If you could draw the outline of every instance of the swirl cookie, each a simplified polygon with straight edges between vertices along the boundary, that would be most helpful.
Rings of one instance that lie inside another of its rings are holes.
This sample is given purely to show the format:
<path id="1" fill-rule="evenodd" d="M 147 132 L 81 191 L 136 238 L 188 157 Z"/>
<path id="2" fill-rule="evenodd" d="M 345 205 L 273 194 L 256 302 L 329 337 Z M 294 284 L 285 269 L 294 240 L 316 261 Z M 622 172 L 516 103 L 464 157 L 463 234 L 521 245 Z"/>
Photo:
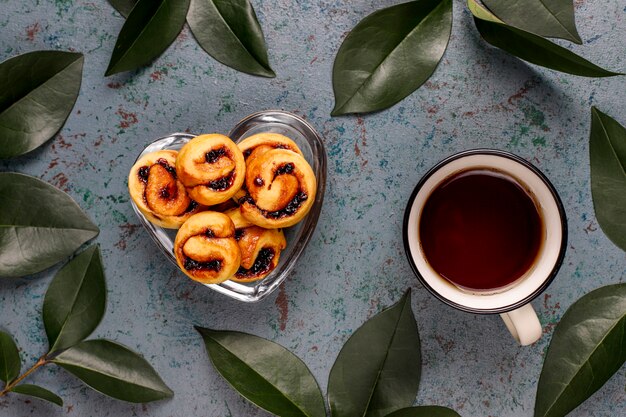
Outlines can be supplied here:
<path id="1" fill-rule="evenodd" d="M 289 227 L 299 222 L 309 211 L 314 203 L 317 184 L 315 174 L 306 160 L 298 153 L 284 149 L 272 149 L 256 157 L 247 164 L 245 185 L 246 195 L 240 199 L 240 209 L 242 216 L 255 225 L 270 229 Z"/>
<path id="2" fill-rule="evenodd" d="M 128 179 L 128 184 L 130 196 L 137 207 L 149 221 L 164 228 L 177 229 L 191 216 L 204 208 L 196 202 L 191 199 L 182 183 L 178 179 L 174 168 L 177 155 L 176 151 L 164 150 L 147 154 L 140 158 L 131 169 Z"/>
<path id="3" fill-rule="evenodd" d="M 174 252 L 178 265 L 183 272 L 193 280 L 206 284 L 214 284 L 223 282 L 233 276 L 237 271 L 241 262 L 241 253 L 235 237 L 235 226 L 229 217 L 222 213 L 205 211 L 189 218 L 182 226 L 177 233 L 174 244 Z"/>
<path id="4" fill-rule="evenodd" d="M 286 246 L 286 239 L 281 229 L 266 229 L 256 226 L 244 218 L 238 209 L 232 209 L 224 213 L 230 217 L 234 224 L 235 228 L 235 237 L 241 251 L 241 265 L 235 274 L 232 278 L 233 281 L 244 282 L 250 282 L 262 279 L 275 269 L 278 264 L 281 252 Z"/>
<path id="5" fill-rule="evenodd" d="M 243 154 L 234 142 L 226 136 L 218 134 L 207 134 L 195 137 L 180 149 L 176 162 L 176 170 L 180 180 L 186 188 L 191 198 L 207 206 L 219 204 L 231 198 L 241 187 L 244 181 L 246 167 Z"/>
<path id="6" fill-rule="evenodd" d="M 271 133 L 267 132 L 253 135 L 242 140 L 237 145 L 242 152 L 245 159 L 249 162 L 256 157 L 272 149 L 286 149 L 297 153 L 303 156 L 302 152 L 294 141 L 283 135 L 276 133 Z"/>
<path id="7" fill-rule="evenodd" d="M 250 136 L 239 142 L 237 145 L 242 152 L 246 161 L 246 165 L 258 156 L 270 150 L 277 149 L 286 149 L 297 153 L 303 156 L 302 152 L 295 142 L 286 136 L 277 133 L 265 132 Z M 234 195 L 233 199 L 237 202 L 246 195 L 245 183 L 244 186 Z"/>

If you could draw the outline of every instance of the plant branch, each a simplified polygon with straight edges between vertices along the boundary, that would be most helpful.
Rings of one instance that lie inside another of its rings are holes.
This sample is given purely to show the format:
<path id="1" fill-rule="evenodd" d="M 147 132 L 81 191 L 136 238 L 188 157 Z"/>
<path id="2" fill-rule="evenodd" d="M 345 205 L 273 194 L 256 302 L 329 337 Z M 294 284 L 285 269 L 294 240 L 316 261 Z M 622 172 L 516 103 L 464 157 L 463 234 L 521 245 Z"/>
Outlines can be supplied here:
<path id="1" fill-rule="evenodd" d="M 6 385 L 4 389 L 0 393 L 0 397 L 4 396 L 23 380 L 40 367 L 49 363 L 48 359 L 46 355 L 44 355 L 29 369 L 23 374 L 11 382 Z"/>

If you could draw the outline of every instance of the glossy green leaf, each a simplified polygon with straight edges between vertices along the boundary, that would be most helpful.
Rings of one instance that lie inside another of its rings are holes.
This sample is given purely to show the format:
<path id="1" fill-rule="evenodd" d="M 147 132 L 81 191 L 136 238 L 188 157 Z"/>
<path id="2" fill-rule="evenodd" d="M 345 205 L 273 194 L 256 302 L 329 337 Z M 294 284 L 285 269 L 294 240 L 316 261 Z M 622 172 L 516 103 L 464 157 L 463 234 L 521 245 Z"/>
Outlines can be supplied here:
<path id="1" fill-rule="evenodd" d="M 13 339 L 10 334 L 0 331 L 0 379 L 6 383 L 8 383 L 18 376 L 21 368 L 21 361 L 17 347 Z"/>
<path id="2" fill-rule="evenodd" d="M 411 309 L 410 291 L 408 291 L 399 302 L 367 321 L 350 337 L 340 352 L 330 372 L 328 387 L 328 394 L 332 417 L 365 416 L 363 417 L 382 417 L 395 410 L 413 405 L 418 390 L 421 371 L 421 362 L 420 341 L 416 322 Z"/>
<path id="3" fill-rule="evenodd" d="M 84 58 L 82 54 L 57 51 L 36 51 L 10 58 L 0 64 L 0 158 L 14 157 L 32 151 L 53 137 L 61 128 L 72 111 L 80 90 Z"/>
<path id="4" fill-rule="evenodd" d="M 43 306 L 43 319 L 50 346 L 50 353 L 66 349 L 78 343 L 90 335 L 100 322 L 104 315 L 106 303 L 106 287 L 105 278 L 98 247 L 94 245 L 84 251 L 73 259 L 59 271 L 51 283 L 46 293 Z"/>
<path id="5" fill-rule="evenodd" d="M 351 113 L 361 113 L 382 110 L 395 104 L 410 94 L 423 84 L 434 72 L 446 49 L 450 37 L 452 24 L 452 0 L 418 0 L 383 9 L 366 17 L 349 33 L 338 51 L 333 68 L 333 86 L 335 97 L 335 109 L 331 112 L 333 116 Z"/>
<path id="6" fill-rule="evenodd" d="M 62 407 L 63 405 L 63 400 L 59 396 L 48 390 L 42 387 L 36 385 L 28 384 L 21 384 L 14 387 L 11 392 L 38 398 L 55 404 Z"/>
<path id="7" fill-rule="evenodd" d="M 626 128 L 612 118 L 593 107 L 590 140 L 591 189 L 596 217 L 603 231 L 617 246 L 626 251 Z"/>
<path id="8" fill-rule="evenodd" d="M 236 70 L 251 74 L 267 77 L 276 77 L 269 64 L 264 37 L 253 7 L 248 0 L 191 0 L 187 21 L 194 36 L 202 48 L 216 60 Z"/>
<path id="9" fill-rule="evenodd" d="M 138 0 L 108 0 L 111 5 L 126 19 L 130 13 Z"/>
<path id="10" fill-rule="evenodd" d="M 179 34 L 184 24 L 190 0 L 139 0 L 128 16 L 120 32 L 107 69 L 105 74 L 106 76 L 125 71 L 133 70 L 148 64 L 163 53 Z"/>
<path id="11" fill-rule="evenodd" d="M 258 406 L 278 416 L 301 417 L 322 417 L 326 416 L 323 397 L 318 385 L 308 368 L 300 359 L 283 347 L 266 339 L 244 333 L 229 331 L 218 331 L 196 327 L 204 340 L 208 354 L 215 368 L 241 395 Z"/>
<path id="12" fill-rule="evenodd" d="M 590 77 L 607 77 L 621 74 L 606 70 L 590 62 L 574 53 L 539 36 L 507 25 L 481 19 L 474 18 L 476 26 L 485 41 L 519 58 L 534 64 L 558 71 L 575 75 Z"/>
<path id="13" fill-rule="evenodd" d="M 467 0 L 467 5 L 471 13 L 476 17 L 480 19 L 498 23 L 505 23 L 499 19 L 492 13 L 482 5 L 479 1 L 473 0 Z"/>
<path id="14" fill-rule="evenodd" d="M 546 355 L 537 390 L 535 409 L 535 417 L 563 417 L 598 390 L 626 361 L 626 288 L 626 284 L 617 284 L 603 287 L 593 291 L 579 299 L 568 309 L 555 330 Z"/>
<path id="15" fill-rule="evenodd" d="M 80 379 L 92 388 L 113 398 L 135 403 L 144 403 L 159 400 L 173 396 L 173 392 L 165 384 L 157 373 L 144 358 L 124 346 L 108 340 L 101 339 L 81 342 L 58 355 L 52 362 L 62 367 Z"/>
<path id="16" fill-rule="evenodd" d="M 79 206 L 65 193 L 50 185 L 36 178 L 16 173 L 0 173 L 0 277 L 9 277 L 22 276 L 42 271 L 74 253 L 82 244 L 98 235 L 99 230 L 81 210 Z"/>
<path id="17" fill-rule="evenodd" d="M 461 417 L 458 413 L 451 409 L 445 407 L 437 406 L 420 406 L 418 407 L 411 407 L 398 410 L 392 413 L 387 415 L 386 417 Z"/>
<path id="18" fill-rule="evenodd" d="M 565 39 L 582 45 L 575 23 L 573 0 L 481 0 L 487 8 L 508 25 L 540 36 Z"/>

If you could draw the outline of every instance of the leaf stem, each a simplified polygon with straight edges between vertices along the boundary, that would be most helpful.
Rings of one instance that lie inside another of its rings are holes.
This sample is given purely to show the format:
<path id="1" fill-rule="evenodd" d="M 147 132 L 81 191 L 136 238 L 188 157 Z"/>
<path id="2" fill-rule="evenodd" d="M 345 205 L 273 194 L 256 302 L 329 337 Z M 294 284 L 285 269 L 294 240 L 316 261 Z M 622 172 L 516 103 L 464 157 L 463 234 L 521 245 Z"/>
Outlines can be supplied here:
<path id="1" fill-rule="evenodd" d="M 4 389 L 0 393 L 0 397 L 4 396 L 8 393 L 17 385 L 23 380 L 40 367 L 46 365 L 49 361 L 46 354 L 45 356 L 40 357 L 36 363 L 29 369 L 23 374 L 11 382 L 6 385 Z"/>

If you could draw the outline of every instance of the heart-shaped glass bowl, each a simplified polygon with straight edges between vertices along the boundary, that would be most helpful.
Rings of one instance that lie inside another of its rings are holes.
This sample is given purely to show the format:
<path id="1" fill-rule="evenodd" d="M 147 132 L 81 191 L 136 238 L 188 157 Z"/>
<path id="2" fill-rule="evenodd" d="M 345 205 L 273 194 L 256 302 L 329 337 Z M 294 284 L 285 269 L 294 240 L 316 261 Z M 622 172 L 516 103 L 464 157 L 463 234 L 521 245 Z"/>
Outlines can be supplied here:
<path id="1" fill-rule="evenodd" d="M 214 290 L 244 302 L 255 302 L 264 298 L 274 291 L 287 277 L 292 270 L 314 232 L 321 211 L 326 181 L 326 155 L 322 139 L 310 124 L 298 116 L 288 112 L 274 110 L 255 113 L 245 118 L 236 125 L 228 135 L 233 141 L 238 142 L 249 136 L 259 133 L 268 132 L 280 133 L 295 141 L 311 166 L 317 178 L 317 189 L 315 201 L 309 213 L 301 222 L 284 230 L 287 243 L 286 249 L 281 252 L 279 264 L 269 275 L 260 281 L 249 283 L 238 283 L 230 280 L 219 284 L 204 285 Z M 131 202 L 134 210 L 141 222 L 157 245 L 170 261 L 176 264 L 173 248 L 176 230 L 162 228 L 149 222 L 137 208 L 135 204 Z M 176 133 L 160 138 L 151 143 L 142 151 L 137 160 L 145 154 L 160 150 L 178 150 L 196 135 L 185 133 Z M 181 279 L 186 279 L 181 272 Z"/>

